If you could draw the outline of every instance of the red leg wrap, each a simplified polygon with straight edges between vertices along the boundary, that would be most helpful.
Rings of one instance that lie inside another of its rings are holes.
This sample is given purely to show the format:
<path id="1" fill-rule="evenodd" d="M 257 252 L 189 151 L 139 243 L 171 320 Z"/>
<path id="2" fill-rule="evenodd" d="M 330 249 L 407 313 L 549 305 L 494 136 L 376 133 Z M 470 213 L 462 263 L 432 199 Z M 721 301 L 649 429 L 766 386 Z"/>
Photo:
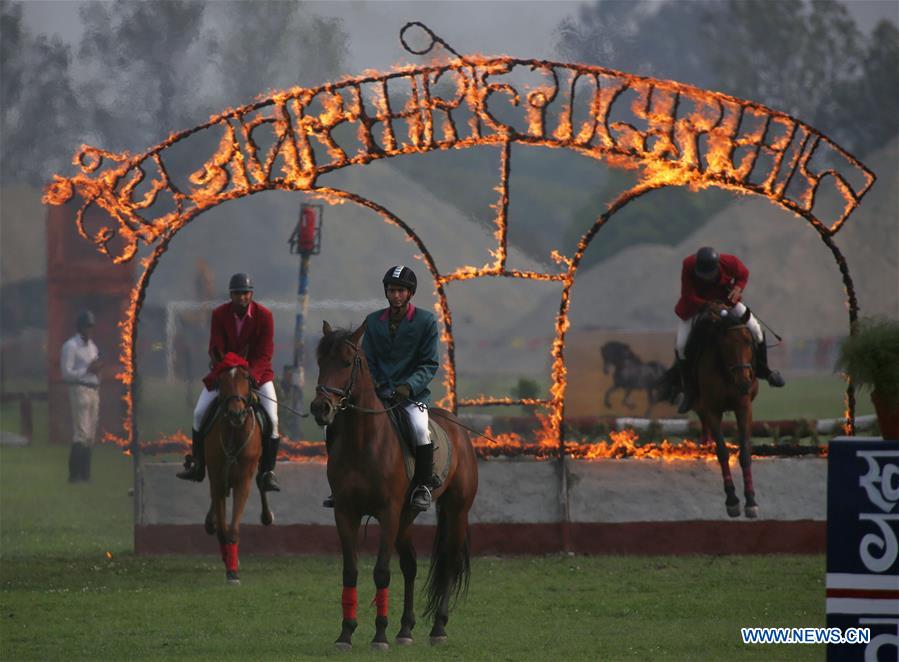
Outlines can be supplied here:
<path id="1" fill-rule="evenodd" d="M 377 609 L 377 617 L 387 617 L 388 613 L 388 598 L 389 588 L 382 588 L 376 590 L 375 602 Z"/>
<path id="2" fill-rule="evenodd" d="M 346 620 L 356 620 L 357 616 L 357 591 L 356 587 L 344 587 L 341 601 L 343 613 L 343 618 Z"/>
<path id="3" fill-rule="evenodd" d="M 220 545 L 220 549 L 222 558 L 228 571 L 238 571 L 238 547 L 236 543 L 225 543 Z"/>

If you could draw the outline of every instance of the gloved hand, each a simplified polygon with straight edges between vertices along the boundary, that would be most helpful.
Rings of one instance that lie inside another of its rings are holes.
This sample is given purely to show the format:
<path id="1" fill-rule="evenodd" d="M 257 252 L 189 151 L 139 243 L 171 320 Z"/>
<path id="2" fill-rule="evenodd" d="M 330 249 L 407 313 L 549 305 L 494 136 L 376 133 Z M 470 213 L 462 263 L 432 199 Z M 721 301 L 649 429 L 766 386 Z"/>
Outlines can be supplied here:
<path id="1" fill-rule="evenodd" d="M 383 401 L 391 402 L 395 399 L 396 393 L 392 387 L 388 386 L 382 386 L 377 390 L 377 394 L 379 398 Z"/>
<path id="2" fill-rule="evenodd" d="M 397 386 L 395 390 L 396 396 L 402 401 L 408 400 L 411 396 L 411 387 L 407 384 L 404 383 Z"/>

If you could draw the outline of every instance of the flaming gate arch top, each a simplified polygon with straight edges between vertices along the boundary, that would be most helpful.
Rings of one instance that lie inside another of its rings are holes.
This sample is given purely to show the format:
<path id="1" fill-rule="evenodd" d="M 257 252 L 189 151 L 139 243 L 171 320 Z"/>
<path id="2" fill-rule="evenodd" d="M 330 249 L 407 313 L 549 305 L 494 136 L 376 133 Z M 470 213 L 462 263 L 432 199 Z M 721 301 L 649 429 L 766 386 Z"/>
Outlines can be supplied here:
<path id="1" fill-rule="evenodd" d="M 386 73 L 372 72 L 311 88 L 293 87 L 211 117 L 206 123 L 176 133 L 140 154 L 115 153 L 83 145 L 72 160 L 81 172 L 70 177 L 56 175 L 45 189 L 44 203 L 61 206 L 77 194 L 84 201 L 76 214 L 77 231 L 117 264 L 134 259 L 140 243 L 153 248 L 145 258 L 124 319 L 120 323 L 123 372 L 116 377 L 126 386 L 125 446 L 137 448 L 132 401 L 137 322 L 150 276 L 175 233 L 199 214 L 226 201 L 272 189 L 303 191 L 337 205 L 349 201 L 373 210 L 387 222 L 400 227 L 417 246 L 435 284 L 446 352 L 444 364 L 447 392 L 445 407 L 521 404 L 547 408 L 544 433 L 564 452 L 562 420 L 566 383 L 564 348 L 571 285 L 584 254 L 594 237 L 613 214 L 641 195 L 668 186 L 687 186 L 694 190 L 711 186 L 763 197 L 808 221 L 834 255 L 845 285 L 850 325 L 857 317 L 858 305 L 848 267 L 833 238 L 873 184 L 875 175 L 855 158 L 818 131 L 791 116 L 750 101 L 672 81 L 632 75 L 600 67 L 503 56 L 460 55 L 421 22 L 404 25 L 399 36 L 407 51 L 423 56 L 439 44 L 454 56 L 444 63 L 397 67 Z M 317 184 L 322 174 L 395 156 L 487 145 L 497 146 L 501 155 L 492 262 L 442 272 L 413 228 L 385 207 L 352 192 Z M 484 277 L 501 277 L 561 282 L 562 292 L 553 341 L 550 397 L 545 399 L 457 398 L 452 318 L 445 291 L 446 283 Z M 559 269 L 545 272 L 513 270 L 506 265 L 511 148 L 511 144 L 565 148 L 616 167 L 639 170 L 639 182 L 613 200 L 581 238 L 573 255 L 552 254 Z M 189 179 L 189 187 L 177 184 L 166 166 L 166 149 L 187 138 L 201 133 L 219 137 L 218 148 Z M 500 96 L 518 112 L 525 129 L 499 120 L 491 111 L 491 99 Z M 836 191 L 844 208 L 828 216 L 816 208 L 816 197 L 823 187 Z M 92 231 L 85 227 L 84 212 L 91 204 L 102 208 L 115 223 Z M 414 26 L 431 38 L 427 48 L 415 50 L 406 41 L 406 32 Z M 854 424 L 854 388 L 847 383 L 846 433 L 852 433 Z M 343 126 L 355 128 L 357 148 L 352 154 L 335 130 Z M 521 86 L 508 77 L 522 71 L 542 78 L 538 85 Z M 406 94 L 400 109 L 391 101 L 399 90 Z M 258 136 L 263 132 L 272 145 L 261 151 Z M 627 122 L 612 119 L 620 110 L 632 113 Z"/>

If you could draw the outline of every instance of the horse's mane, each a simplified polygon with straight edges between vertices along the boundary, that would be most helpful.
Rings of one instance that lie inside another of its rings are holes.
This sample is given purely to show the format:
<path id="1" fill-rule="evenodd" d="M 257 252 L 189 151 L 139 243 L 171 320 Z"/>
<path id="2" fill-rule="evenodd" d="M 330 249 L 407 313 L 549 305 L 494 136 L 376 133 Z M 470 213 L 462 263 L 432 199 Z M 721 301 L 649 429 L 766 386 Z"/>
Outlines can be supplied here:
<path id="1" fill-rule="evenodd" d="M 318 360 L 320 360 L 331 353 L 338 346 L 343 342 L 351 337 L 353 332 L 347 329 L 335 329 L 331 334 L 323 336 L 319 342 L 317 348 L 316 353 Z"/>

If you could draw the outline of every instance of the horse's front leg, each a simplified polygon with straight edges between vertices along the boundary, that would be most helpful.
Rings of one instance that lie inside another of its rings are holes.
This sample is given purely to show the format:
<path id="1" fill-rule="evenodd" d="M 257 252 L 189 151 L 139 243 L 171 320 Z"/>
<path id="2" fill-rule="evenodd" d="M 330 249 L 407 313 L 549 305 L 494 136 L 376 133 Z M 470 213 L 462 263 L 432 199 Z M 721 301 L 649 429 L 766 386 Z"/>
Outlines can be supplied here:
<path id="1" fill-rule="evenodd" d="M 251 464 L 247 467 L 242 468 L 242 475 L 233 489 L 232 515 L 228 531 L 227 539 L 228 557 L 225 559 L 227 582 L 234 585 L 240 584 L 239 573 L 239 558 L 240 522 L 249 494 L 254 464 Z"/>
<path id="2" fill-rule="evenodd" d="M 751 464 L 751 435 L 752 419 L 751 402 L 747 396 L 746 402 L 741 404 L 735 411 L 739 437 L 739 461 L 743 477 L 745 502 L 744 513 L 747 518 L 756 519 L 759 514 L 759 508 L 755 498 Z"/>
<path id="3" fill-rule="evenodd" d="M 401 622 L 401 627 L 396 637 L 396 644 L 401 645 L 408 645 L 413 643 L 412 631 L 416 623 L 414 611 L 414 589 L 417 572 L 417 566 L 416 551 L 412 542 L 411 533 L 411 525 L 414 518 L 410 511 L 402 517 L 395 546 L 399 556 L 399 561 L 404 580 L 404 607 Z"/>
<path id="4" fill-rule="evenodd" d="M 219 545 L 221 557 L 226 569 L 226 580 L 230 583 L 239 583 L 237 576 L 237 549 L 231 538 L 231 532 L 227 520 L 227 497 L 224 490 L 224 485 L 214 484 L 211 487 L 212 503 L 211 508 L 213 515 L 215 531 Z"/>
<path id="5" fill-rule="evenodd" d="M 373 573 L 376 590 L 375 600 L 377 611 L 375 623 L 376 631 L 370 647 L 375 650 L 388 650 L 389 646 L 386 633 L 388 625 L 388 601 L 390 578 L 390 563 L 392 551 L 397 537 L 398 517 L 390 507 L 379 517 L 380 531 L 380 537 L 378 553 Z"/>
<path id="6" fill-rule="evenodd" d="M 702 421 L 704 442 L 715 440 L 716 454 L 721 471 L 726 499 L 725 503 L 727 514 L 731 517 L 738 517 L 740 513 L 740 506 L 729 464 L 729 453 L 722 433 L 721 414 L 702 414 Z"/>
<path id="7" fill-rule="evenodd" d="M 335 643 L 338 650 L 349 651 L 352 647 L 352 636 L 357 626 L 357 606 L 358 602 L 357 591 L 358 565 L 356 548 L 358 532 L 361 519 L 359 515 L 347 512 L 338 506 L 334 512 L 336 524 L 341 545 L 343 560 L 343 588 L 341 602 L 343 614 L 341 632 Z"/>

